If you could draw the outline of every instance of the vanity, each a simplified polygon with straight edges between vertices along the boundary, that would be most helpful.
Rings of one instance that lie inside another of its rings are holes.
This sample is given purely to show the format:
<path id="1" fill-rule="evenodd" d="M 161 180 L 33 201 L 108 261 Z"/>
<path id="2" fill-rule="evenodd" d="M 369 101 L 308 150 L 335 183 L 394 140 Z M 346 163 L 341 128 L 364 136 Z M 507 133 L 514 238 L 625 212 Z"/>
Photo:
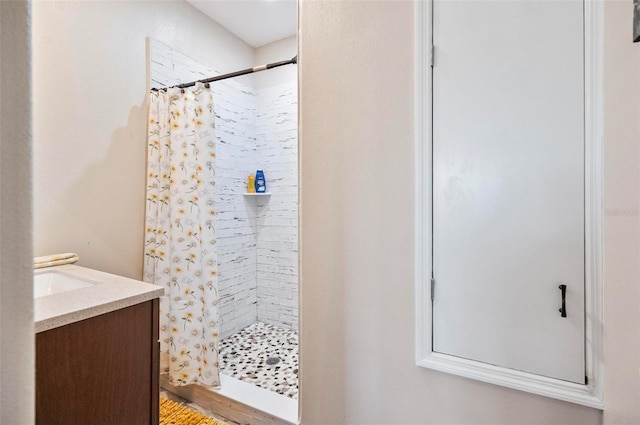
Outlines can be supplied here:
<path id="1" fill-rule="evenodd" d="M 158 297 L 163 295 L 164 289 L 158 286 L 74 265 L 66 265 L 34 271 L 34 309 L 36 337 L 36 424 L 158 424 L 159 386 Z"/>

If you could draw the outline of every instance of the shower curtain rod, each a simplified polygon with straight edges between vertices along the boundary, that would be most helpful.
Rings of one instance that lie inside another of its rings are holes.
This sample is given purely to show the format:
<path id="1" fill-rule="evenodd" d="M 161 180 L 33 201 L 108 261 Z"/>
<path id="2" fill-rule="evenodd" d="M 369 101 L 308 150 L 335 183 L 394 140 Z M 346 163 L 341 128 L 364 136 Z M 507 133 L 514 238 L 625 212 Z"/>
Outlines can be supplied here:
<path id="1" fill-rule="evenodd" d="M 184 88 L 192 86 L 199 82 L 204 83 L 208 86 L 208 83 L 244 75 L 262 71 L 286 65 L 291 64 L 297 64 L 297 55 L 292 58 L 293 59 L 258 66 L 226 74 L 225 74 L 210 78 L 182 84 L 174 86 L 172 87 L 179 88 Z M 151 90 L 165 90 L 168 88 L 153 88 Z"/>

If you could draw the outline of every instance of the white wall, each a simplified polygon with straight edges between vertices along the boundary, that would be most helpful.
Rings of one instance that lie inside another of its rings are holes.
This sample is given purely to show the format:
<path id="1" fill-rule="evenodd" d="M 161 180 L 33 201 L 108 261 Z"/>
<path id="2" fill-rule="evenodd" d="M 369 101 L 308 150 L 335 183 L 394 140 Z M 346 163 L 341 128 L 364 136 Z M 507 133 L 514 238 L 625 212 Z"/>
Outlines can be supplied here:
<path id="1" fill-rule="evenodd" d="M 298 125 L 297 109 L 298 105 L 297 65 L 287 65 L 255 74 L 254 79 L 257 92 L 257 160 L 260 168 L 265 170 L 269 190 L 273 194 L 259 206 L 257 241 L 257 301 L 258 320 L 289 329 L 298 330 L 298 139 L 297 135 Z M 265 45 L 256 50 L 256 64 L 272 63 L 290 59 L 297 54 L 297 40 L 294 36 Z"/>
<path id="2" fill-rule="evenodd" d="M 246 192 L 247 177 L 250 172 L 254 172 L 257 166 L 256 127 L 257 102 L 255 92 L 251 87 L 238 83 L 234 79 L 218 82 L 213 84 L 216 119 L 217 152 L 216 163 L 216 212 L 215 223 L 218 240 L 217 246 L 219 270 L 219 289 L 221 324 L 221 338 L 224 338 L 257 321 L 256 257 L 257 245 L 257 212 L 251 202 L 242 195 Z"/>
<path id="3" fill-rule="evenodd" d="M 24 1 L 0 2 L 0 231 L 0 359 L 0 424 L 34 424 L 35 388 L 34 357 L 32 278 L 31 208 L 31 114 L 30 95 L 31 51 L 28 20 L 31 7 L 29 3 Z"/>
<path id="4" fill-rule="evenodd" d="M 604 274 L 605 385 L 604 392 L 605 402 L 604 423 L 614 425 L 640 425 L 640 43 L 632 43 L 632 25 L 633 3 L 629 1 L 607 1 L 605 9 L 605 151 L 604 174 L 605 217 L 604 250 L 605 255 Z"/>
<path id="5" fill-rule="evenodd" d="M 293 36 L 272 42 L 255 49 L 255 65 L 260 65 L 288 60 L 297 55 L 297 36 Z M 285 65 L 268 71 L 254 74 L 254 86 L 256 90 L 284 83 L 297 82 L 297 65 Z"/>
<path id="6" fill-rule="evenodd" d="M 229 72 L 253 66 L 253 49 L 183 1 L 132 2 L 126 1 L 36 1 L 33 6 L 34 162 L 34 247 L 36 255 L 72 251 L 80 253 L 80 265 L 139 279 L 142 271 L 146 144 L 146 37 L 155 38 L 206 64 L 220 64 L 220 72 Z"/>
<path id="7" fill-rule="evenodd" d="M 578 424 L 602 424 L 601 411 L 416 367 L 414 363 L 413 224 L 413 2 L 396 1 L 302 1 L 300 7 L 301 280 L 301 415 L 303 424 Z M 606 370 L 606 423 L 639 423 L 639 343 L 638 252 L 638 216 L 624 217 L 607 217 L 605 249 Z M 606 5 L 607 67 L 606 141 L 606 204 L 611 208 L 638 208 L 639 63 L 640 45 L 631 45 L 631 1 Z"/>
<path id="8" fill-rule="evenodd" d="M 298 155 L 297 82 L 294 81 L 260 89 L 258 93 L 257 138 L 256 144 L 258 168 L 263 169 L 267 180 L 267 188 L 272 194 L 263 202 L 262 198 L 255 200 L 258 207 L 257 254 L 257 276 L 258 320 L 289 329 L 298 330 Z"/>

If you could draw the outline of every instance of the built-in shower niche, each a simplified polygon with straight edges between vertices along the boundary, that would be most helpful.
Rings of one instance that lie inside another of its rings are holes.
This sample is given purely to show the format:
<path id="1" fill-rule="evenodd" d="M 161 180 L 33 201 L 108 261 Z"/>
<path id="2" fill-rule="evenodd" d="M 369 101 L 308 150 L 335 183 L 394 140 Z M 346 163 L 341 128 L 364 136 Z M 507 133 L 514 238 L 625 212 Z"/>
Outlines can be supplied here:
<path id="1" fill-rule="evenodd" d="M 292 398 L 297 398 L 298 348 L 298 215 L 297 82 L 295 78 L 285 81 L 281 78 L 272 85 L 264 78 L 256 89 L 253 78 L 243 77 L 211 83 L 214 105 L 216 130 L 215 189 L 215 223 L 217 240 L 220 336 L 220 361 L 222 373 Z M 151 88 L 160 88 L 207 78 L 221 74 L 218 70 L 210 68 L 156 40 L 149 40 Z M 246 196 L 248 174 L 264 169 L 270 196 Z M 290 56 L 295 56 L 295 40 L 291 40 L 293 51 Z M 217 64 L 226 72 L 236 70 Z"/>

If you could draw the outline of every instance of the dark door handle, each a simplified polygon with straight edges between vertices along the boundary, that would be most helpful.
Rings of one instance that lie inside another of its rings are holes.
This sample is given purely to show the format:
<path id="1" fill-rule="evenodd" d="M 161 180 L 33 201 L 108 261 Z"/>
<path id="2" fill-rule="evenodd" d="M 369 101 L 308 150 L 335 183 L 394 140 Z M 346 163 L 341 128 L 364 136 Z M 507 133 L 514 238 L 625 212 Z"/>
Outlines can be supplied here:
<path id="1" fill-rule="evenodd" d="M 566 296 L 566 291 L 567 285 L 563 284 L 559 285 L 559 287 L 561 291 L 562 297 L 562 305 L 559 311 L 561 313 L 561 317 L 567 317 L 565 300 Z"/>

